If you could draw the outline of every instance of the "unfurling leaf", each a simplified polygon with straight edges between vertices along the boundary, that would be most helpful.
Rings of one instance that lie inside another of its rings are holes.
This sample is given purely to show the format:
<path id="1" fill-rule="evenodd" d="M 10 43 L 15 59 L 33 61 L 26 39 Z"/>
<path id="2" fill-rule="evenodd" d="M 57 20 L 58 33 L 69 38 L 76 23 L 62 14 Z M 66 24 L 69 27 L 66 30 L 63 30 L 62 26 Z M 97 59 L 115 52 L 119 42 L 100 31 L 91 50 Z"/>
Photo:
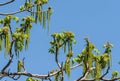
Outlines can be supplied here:
<path id="1" fill-rule="evenodd" d="M 100 54 L 100 51 L 97 49 L 95 47 L 93 51 L 96 53 L 98 54 L 96 55 Z"/>
<path id="2" fill-rule="evenodd" d="M 55 51 L 54 47 L 51 47 L 49 50 L 50 53 L 53 54 L 55 53 Z"/>

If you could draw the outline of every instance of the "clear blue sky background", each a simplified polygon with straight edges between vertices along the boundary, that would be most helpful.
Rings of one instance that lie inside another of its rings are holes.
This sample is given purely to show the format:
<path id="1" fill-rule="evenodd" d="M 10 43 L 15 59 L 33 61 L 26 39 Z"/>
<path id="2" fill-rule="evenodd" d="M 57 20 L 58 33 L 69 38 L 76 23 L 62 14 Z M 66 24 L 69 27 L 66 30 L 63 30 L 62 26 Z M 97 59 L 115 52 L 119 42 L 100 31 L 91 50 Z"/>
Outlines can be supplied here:
<path id="1" fill-rule="evenodd" d="M 102 47 L 106 42 L 106 41 L 110 41 L 113 45 L 114 43 L 114 47 L 112 50 L 112 58 L 113 58 L 112 62 L 112 66 L 111 70 L 117 70 L 120 72 L 119 67 L 120 69 L 120 65 L 118 65 L 120 53 L 120 34 L 119 36 L 120 28 L 120 0 L 50 0 L 49 6 L 52 6 L 53 10 L 53 14 L 51 18 L 50 30 L 50 34 L 51 34 L 55 32 L 70 31 L 74 32 L 76 37 L 77 43 L 78 44 L 74 45 L 74 56 L 75 56 L 79 53 L 80 53 L 85 44 L 85 42 L 83 39 L 84 37 L 88 37 L 91 41 L 91 42 L 95 43 L 96 48 L 100 49 L 102 54 L 103 50 L 104 51 Z M 26 68 L 28 72 L 42 74 L 46 74 L 52 69 L 58 68 L 57 67 L 54 60 L 54 55 L 49 54 L 48 51 L 50 45 L 49 43 L 51 39 L 50 35 L 47 34 L 47 30 L 41 29 L 43 28 L 39 25 L 41 24 L 34 24 L 34 26 L 31 32 L 31 39 L 29 47 L 27 51 L 24 51 L 20 53 L 20 58 L 26 57 L 25 62 Z M 12 5 L 5 6 L 5 8 L 2 7 L 0 8 L 0 12 L 6 12 L 18 10 L 20 5 L 25 1 L 23 0 L 15 0 L 17 1 L 11 4 Z M 78 78 L 81 74 L 81 67 L 80 67 L 72 71 L 71 72 L 71 79 L 65 78 L 65 81 L 73 81 Z M 3 57 L 0 57 L 0 61 L 3 63 L 0 66 L 0 68 L 2 68 L 1 66 L 4 65 L 7 61 L 7 59 L 3 61 Z M 62 62 L 65 57 L 65 56 L 62 52 L 61 54 L 62 54 L 60 58 L 58 59 Z M 15 68 L 16 62 L 15 62 L 11 65 L 11 67 L 15 67 L 10 70 L 13 71 L 17 68 Z M 27 77 L 22 77 L 17 81 L 25 81 L 25 78 Z M 4 81 L 5 79 L 8 81 L 14 81 L 8 78 L 5 78 L 0 81 Z M 18 14 L 21 18 L 23 14 L 24 15 L 27 15 L 27 13 L 22 13 L 22 15 Z M 12 24 L 13 28 L 13 30 L 16 25 L 14 24 Z M 0 2 L 7 1 L 8 0 L 4 0 Z M 2 52 L 1 52 L 2 54 L 4 53 Z M 108 78 L 110 76 L 109 74 Z"/>

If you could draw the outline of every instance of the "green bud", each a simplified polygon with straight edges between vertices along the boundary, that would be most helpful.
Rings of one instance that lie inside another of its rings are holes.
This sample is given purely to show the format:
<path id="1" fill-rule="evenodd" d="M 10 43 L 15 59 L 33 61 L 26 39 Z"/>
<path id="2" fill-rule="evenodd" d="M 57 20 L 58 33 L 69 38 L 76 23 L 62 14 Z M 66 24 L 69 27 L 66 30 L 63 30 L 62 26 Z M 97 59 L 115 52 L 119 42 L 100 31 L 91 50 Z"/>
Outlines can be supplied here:
<path id="1" fill-rule="evenodd" d="M 24 6 L 20 6 L 20 9 L 21 11 L 24 10 Z"/>
<path id="2" fill-rule="evenodd" d="M 17 17 L 13 17 L 13 21 L 14 20 L 17 22 L 19 22 L 19 18 Z"/>

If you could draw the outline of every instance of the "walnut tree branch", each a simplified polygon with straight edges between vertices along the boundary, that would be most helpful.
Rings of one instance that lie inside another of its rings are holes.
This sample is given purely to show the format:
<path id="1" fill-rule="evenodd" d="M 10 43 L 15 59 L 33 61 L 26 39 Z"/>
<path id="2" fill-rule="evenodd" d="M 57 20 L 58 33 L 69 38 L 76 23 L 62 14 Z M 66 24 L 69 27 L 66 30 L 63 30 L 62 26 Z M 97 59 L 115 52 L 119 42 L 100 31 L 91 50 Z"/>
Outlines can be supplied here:
<path id="1" fill-rule="evenodd" d="M 58 61 L 58 55 L 59 49 L 56 45 L 56 49 L 55 60 L 59 68 L 61 69 L 61 66 Z"/>
<path id="2" fill-rule="evenodd" d="M 0 4 L 0 6 L 3 6 L 11 3 L 15 1 L 16 0 L 10 0 L 10 1 L 3 3 Z"/>
<path id="3" fill-rule="evenodd" d="M 120 80 L 120 77 L 116 77 L 112 79 L 111 78 L 109 79 L 103 78 L 100 80 L 107 81 L 113 81 Z"/>
<path id="4" fill-rule="evenodd" d="M 110 78 L 104 78 L 106 74 L 107 75 L 109 72 L 110 67 L 108 67 L 107 70 L 99 79 L 103 81 L 113 81 L 120 80 L 120 77 Z M 89 73 L 90 71 L 95 69 L 95 67 L 93 67 L 85 73 L 84 77 L 80 78 L 82 79 L 78 79 L 75 81 L 95 81 L 95 79 L 86 79 L 86 77 Z"/>
<path id="5" fill-rule="evenodd" d="M 0 75 L 3 77 L 7 77 L 7 76 L 13 79 L 13 80 L 16 79 L 12 77 L 18 76 L 18 78 L 21 76 L 34 77 L 35 78 L 44 79 L 48 79 L 49 81 L 50 77 L 51 77 L 61 72 L 61 70 L 60 70 L 58 71 L 57 71 L 51 74 L 43 75 L 35 74 L 24 72 L 9 72 L 3 71 L 5 72 L 0 72 Z M 82 65 L 82 63 L 79 64 L 71 67 L 72 70 Z M 65 70 L 64 68 L 63 70 Z"/>
<path id="6" fill-rule="evenodd" d="M 2 72 L 3 72 L 9 67 L 12 62 L 13 58 L 12 49 L 14 41 L 13 39 L 11 42 L 10 51 L 10 55 L 9 53 L 10 57 L 10 58 L 8 62 L 3 68 L 1 71 Z"/>
<path id="7" fill-rule="evenodd" d="M 95 67 L 93 67 L 88 69 L 87 69 L 83 75 L 84 76 L 82 76 L 78 79 L 75 81 L 87 81 L 86 76 L 87 78 L 87 76 L 90 72 L 91 71 L 95 69 Z M 91 80 L 87 80 L 90 81 L 94 81 L 94 79 L 89 79 Z"/>
<path id="8" fill-rule="evenodd" d="M 30 10 L 33 6 L 34 7 L 38 5 L 34 4 L 33 3 L 32 7 L 28 8 L 27 10 L 25 9 L 12 12 L 6 13 L 4 13 L 0 12 L 0 15 L 4 16 L 9 15 L 13 15 L 24 12 L 25 11 L 29 12 L 29 8 Z"/>
<path id="9" fill-rule="evenodd" d="M 73 66 L 70 68 L 71 70 L 78 67 L 83 65 L 83 63 L 79 63 L 81 64 L 78 64 L 74 66 Z"/>
<path id="10" fill-rule="evenodd" d="M 106 71 L 100 78 L 101 79 L 107 75 L 109 72 L 110 68 L 109 65 Z"/>
<path id="11" fill-rule="evenodd" d="M 4 16 L 9 15 L 14 15 L 25 11 L 27 10 L 21 10 L 17 11 L 8 13 L 1 13 L 0 11 L 0 15 Z"/>

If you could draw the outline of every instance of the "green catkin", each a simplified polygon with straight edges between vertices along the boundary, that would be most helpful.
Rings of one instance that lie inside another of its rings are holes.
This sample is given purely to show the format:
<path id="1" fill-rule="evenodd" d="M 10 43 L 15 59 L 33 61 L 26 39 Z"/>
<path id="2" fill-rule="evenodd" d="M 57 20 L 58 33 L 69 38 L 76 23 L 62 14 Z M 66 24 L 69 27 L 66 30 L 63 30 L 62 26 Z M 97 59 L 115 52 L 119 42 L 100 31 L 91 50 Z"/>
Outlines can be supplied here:
<path id="1" fill-rule="evenodd" d="M 64 45 L 64 54 L 66 51 L 66 42 Z"/>
<path id="2" fill-rule="evenodd" d="M 101 80 L 99 79 L 101 74 L 101 70 L 100 65 L 97 60 L 95 65 L 96 67 L 96 80 L 99 81 Z"/>
<path id="3" fill-rule="evenodd" d="M 25 42 L 25 49 L 27 49 L 28 48 L 28 44 L 30 40 L 30 30 L 31 29 L 27 28 L 26 35 L 28 36 Z"/>
<path id="4" fill-rule="evenodd" d="M 43 26 L 45 29 L 46 25 L 46 11 L 43 11 Z"/>
<path id="5" fill-rule="evenodd" d="M 0 52 L 2 50 L 2 46 L 3 44 L 2 39 L 2 35 L 0 38 Z"/>
<path id="6" fill-rule="evenodd" d="M 21 72 L 23 66 L 21 65 L 23 65 L 22 61 L 18 60 L 18 64 L 17 71 L 20 72 Z"/>
<path id="7" fill-rule="evenodd" d="M 10 50 L 10 35 L 8 34 L 6 34 L 5 39 L 5 54 L 8 54 Z"/>
<path id="8" fill-rule="evenodd" d="M 35 8 L 33 6 L 31 14 L 34 18 L 35 14 Z"/>
<path id="9" fill-rule="evenodd" d="M 38 19 L 38 15 L 39 9 L 38 11 L 39 7 L 37 4 L 36 10 L 35 19 L 36 24 Z"/>
<path id="10" fill-rule="evenodd" d="M 65 63 L 65 69 L 68 76 L 69 78 L 70 76 L 70 61 L 68 57 Z"/>
<path id="11" fill-rule="evenodd" d="M 48 32 L 49 30 L 50 24 L 51 14 L 52 16 L 52 11 L 51 7 L 49 7 L 47 13 L 48 26 Z"/>
<path id="12" fill-rule="evenodd" d="M 90 43 L 89 42 L 88 49 L 88 58 L 89 56 L 88 61 L 89 69 L 92 65 L 92 59 L 93 55 L 92 52 L 94 48 L 94 44 Z"/>
<path id="13" fill-rule="evenodd" d="M 42 18 L 43 14 L 41 10 L 39 13 L 39 21 L 41 25 L 42 23 Z"/>

